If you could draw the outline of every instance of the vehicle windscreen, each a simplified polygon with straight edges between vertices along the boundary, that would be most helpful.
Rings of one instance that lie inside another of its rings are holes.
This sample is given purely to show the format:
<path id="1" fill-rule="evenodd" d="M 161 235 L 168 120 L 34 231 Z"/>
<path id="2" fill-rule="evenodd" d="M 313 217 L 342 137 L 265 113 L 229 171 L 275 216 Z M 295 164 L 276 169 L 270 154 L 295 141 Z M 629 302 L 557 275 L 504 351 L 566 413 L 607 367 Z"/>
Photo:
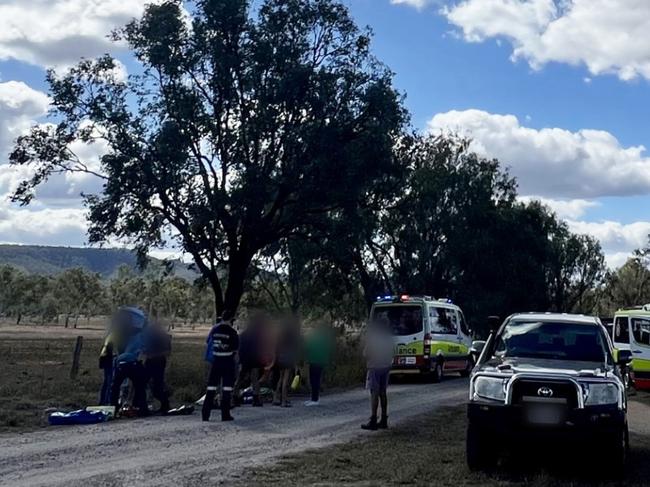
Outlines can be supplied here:
<path id="1" fill-rule="evenodd" d="M 548 359 L 559 359 L 573 361 L 604 362 L 608 354 L 605 339 L 598 325 L 545 322 L 512 321 L 505 326 L 496 343 L 494 356 L 505 357 L 518 357 Z"/>
<path id="2" fill-rule="evenodd" d="M 379 320 L 388 319 L 393 334 L 397 336 L 406 336 L 420 333 L 423 329 L 422 305 L 397 305 L 389 306 L 379 306 L 375 308 L 372 316 L 373 320 Z"/>

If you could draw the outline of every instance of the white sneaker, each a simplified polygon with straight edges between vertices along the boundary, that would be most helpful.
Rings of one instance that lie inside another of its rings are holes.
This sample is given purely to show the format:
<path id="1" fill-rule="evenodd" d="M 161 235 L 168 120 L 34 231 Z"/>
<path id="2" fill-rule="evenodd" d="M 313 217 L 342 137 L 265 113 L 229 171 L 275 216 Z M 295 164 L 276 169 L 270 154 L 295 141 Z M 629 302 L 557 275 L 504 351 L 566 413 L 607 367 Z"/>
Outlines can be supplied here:
<path id="1" fill-rule="evenodd" d="M 320 402 L 318 401 L 313 401 L 309 400 L 304 403 L 304 406 L 309 407 L 319 406 L 320 404 Z"/>

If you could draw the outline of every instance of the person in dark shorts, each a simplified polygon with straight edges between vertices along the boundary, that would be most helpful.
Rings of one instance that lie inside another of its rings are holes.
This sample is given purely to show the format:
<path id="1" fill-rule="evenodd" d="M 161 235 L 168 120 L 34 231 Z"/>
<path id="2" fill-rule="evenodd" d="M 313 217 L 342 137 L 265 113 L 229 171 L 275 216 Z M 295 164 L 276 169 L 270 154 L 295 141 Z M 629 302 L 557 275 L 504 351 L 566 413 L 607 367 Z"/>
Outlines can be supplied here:
<path id="1" fill-rule="evenodd" d="M 232 325 L 232 318 L 219 319 L 217 324 L 210 331 L 207 340 L 206 358 L 211 364 L 206 393 L 202 408 L 202 421 L 209 421 L 215 398 L 220 384 L 221 384 L 221 399 L 220 404 L 222 421 L 231 421 L 235 418 L 230 415 L 232 393 L 235 381 L 236 371 L 236 356 L 239 346 L 239 337 Z"/>
<path id="2" fill-rule="evenodd" d="M 276 363 L 279 373 L 279 379 L 275 389 L 274 400 L 274 405 L 285 407 L 292 407 L 288 397 L 289 387 L 297 368 L 301 345 L 300 324 L 299 317 L 291 316 L 280 329 L 276 347 Z"/>
<path id="3" fill-rule="evenodd" d="M 389 375 L 394 355 L 394 343 L 388 320 L 378 320 L 370 323 L 365 338 L 363 351 L 367 364 L 367 387 L 370 391 L 371 397 L 371 416 L 369 422 L 361 426 L 364 430 L 387 429 L 388 405 L 387 390 L 389 379 Z M 381 404 L 381 418 L 378 422 L 378 409 Z"/>
<path id="4" fill-rule="evenodd" d="M 145 335 L 146 357 L 144 365 L 147 376 L 147 381 L 151 386 L 152 395 L 160 402 L 160 414 L 166 415 L 170 408 L 169 395 L 165 382 L 165 371 L 167 363 L 167 359 L 171 353 L 171 336 L 167 333 L 159 322 L 153 321 L 145 330 Z"/>
<path id="5" fill-rule="evenodd" d="M 270 326 L 264 314 L 259 313 L 252 316 L 245 330 L 241 333 L 240 338 L 239 356 L 240 366 L 239 374 L 234 389 L 234 398 L 235 404 L 241 404 L 241 391 L 242 387 L 246 381 L 250 380 L 253 396 L 252 407 L 262 407 L 263 403 L 260 396 L 260 379 L 264 369 L 263 360 L 263 350 L 265 346 L 264 342 Z"/>
<path id="6" fill-rule="evenodd" d="M 305 402 L 305 406 L 309 407 L 318 406 L 320 403 L 320 396 L 321 382 L 324 369 L 330 364 L 332 355 L 334 341 L 330 326 L 322 320 L 308 336 L 305 341 L 305 357 L 309 367 L 309 379 L 311 390 L 311 396 L 310 400 Z"/>

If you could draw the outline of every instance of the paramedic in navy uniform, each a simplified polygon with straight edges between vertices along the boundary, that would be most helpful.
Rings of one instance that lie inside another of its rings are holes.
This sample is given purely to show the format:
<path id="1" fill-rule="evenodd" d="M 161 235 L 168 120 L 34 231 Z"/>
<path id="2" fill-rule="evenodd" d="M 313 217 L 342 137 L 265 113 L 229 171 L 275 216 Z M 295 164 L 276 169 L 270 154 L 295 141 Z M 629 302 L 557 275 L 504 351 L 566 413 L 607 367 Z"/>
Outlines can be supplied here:
<path id="1" fill-rule="evenodd" d="M 239 346 L 239 337 L 232 325 L 233 318 L 221 318 L 211 329 L 207 339 L 206 360 L 212 363 L 208 381 L 206 394 L 202 409 L 202 421 L 209 421 L 217 390 L 220 383 L 222 387 L 221 399 L 220 401 L 222 421 L 230 421 L 234 419 L 230 414 L 232 392 L 236 377 L 236 356 Z"/>

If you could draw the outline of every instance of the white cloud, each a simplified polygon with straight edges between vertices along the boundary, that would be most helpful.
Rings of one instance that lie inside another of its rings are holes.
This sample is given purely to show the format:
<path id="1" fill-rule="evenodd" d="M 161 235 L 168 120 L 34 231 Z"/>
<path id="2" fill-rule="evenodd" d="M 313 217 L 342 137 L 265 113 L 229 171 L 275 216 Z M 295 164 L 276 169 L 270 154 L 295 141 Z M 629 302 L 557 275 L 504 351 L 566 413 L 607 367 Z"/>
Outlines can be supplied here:
<path id="1" fill-rule="evenodd" d="M 397 5 L 402 4 L 414 7 L 418 9 L 418 10 L 422 9 L 426 6 L 431 3 L 431 0 L 390 0 L 391 4 L 393 4 Z"/>
<path id="2" fill-rule="evenodd" d="M 575 220 L 584 216 L 588 209 L 600 206 L 599 202 L 581 199 L 563 200 L 557 200 L 536 196 L 524 196 L 519 198 L 520 201 L 525 202 L 529 202 L 534 200 L 539 201 L 550 208 L 559 218 Z"/>
<path id="3" fill-rule="evenodd" d="M 65 66 L 75 63 L 82 57 L 93 57 L 114 50 L 115 46 L 107 37 L 111 31 L 124 25 L 133 18 L 141 15 L 146 4 L 152 3 L 152 0 L 3 0 L 0 4 L 0 59 L 14 59 L 41 66 Z"/>
<path id="4" fill-rule="evenodd" d="M 23 82 L 17 81 L 0 82 L 0 164 L 7 157 L 14 139 L 25 132 L 34 124 L 34 120 L 41 117 L 47 113 L 50 101 L 46 94 L 33 89 Z"/>
<path id="5" fill-rule="evenodd" d="M 46 94 L 31 88 L 23 82 L 15 81 L 0 83 L 0 199 L 6 200 L 22 180 L 28 178 L 31 172 L 29 167 L 8 165 L 8 158 L 16 138 L 28 132 L 31 127 L 40 123 L 48 111 L 50 100 Z M 38 189 L 36 206 L 47 204 L 58 207 L 79 207 L 81 202 L 79 197 L 82 192 L 93 193 L 101 190 L 101 179 L 87 174 L 61 174 L 52 177 Z M 106 143 L 97 142 L 89 145 L 78 143 L 71 144 L 71 149 L 91 169 L 99 171 L 101 155 L 107 151 Z"/>
<path id="6" fill-rule="evenodd" d="M 639 76 L 650 79 L 650 44 L 643 41 L 650 30 L 650 1 L 646 0 L 464 0 L 452 2 L 441 10 L 448 20 L 460 29 L 464 38 L 470 42 L 481 42 L 490 38 L 507 38 L 513 46 L 512 59 L 525 59 L 535 70 L 549 62 L 559 62 L 574 65 L 585 65 L 593 75 L 612 73 L 627 81 Z"/>
<path id="7" fill-rule="evenodd" d="M 646 156 L 644 146 L 623 147 L 613 134 L 605 131 L 585 129 L 575 132 L 559 128 L 544 128 L 539 130 L 522 126 L 515 115 L 499 115 L 477 110 L 452 111 L 434 116 L 429 123 L 429 130 L 433 132 L 456 132 L 473 138 L 471 149 L 484 156 L 498 158 L 518 179 L 521 194 L 525 196 L 534 195 L 555 199 L 588 199 L 604 196 L 622 196 L 650 194 L 650 158 Z"/>
<path id="8" fill-rule="evenodd" d="M 628 224 L 613 221 L 591 222 L 568 220 L 568 225 L 573 232 L 581 234 L 587 234 L 592 236 L 599 240 L 606 256 L 607 261 L 610 267 L 617 267 L 623 264 L 632 254 L 634 250 L 645 247 L 648 243 L 648 236 L 650 233 L 650 222 L 644 221 L 640 221 Z"/>
<path id="9" fill-rule="evenodd" d="M 0 205 L 0 243 L 47 245 L 83 246 L 86 242 L 86 232 L 87 226 L 84 209 L 52 209 L 48 208 L 40 210 L 17 208 L 12 207 L 3 202 Z"/>

